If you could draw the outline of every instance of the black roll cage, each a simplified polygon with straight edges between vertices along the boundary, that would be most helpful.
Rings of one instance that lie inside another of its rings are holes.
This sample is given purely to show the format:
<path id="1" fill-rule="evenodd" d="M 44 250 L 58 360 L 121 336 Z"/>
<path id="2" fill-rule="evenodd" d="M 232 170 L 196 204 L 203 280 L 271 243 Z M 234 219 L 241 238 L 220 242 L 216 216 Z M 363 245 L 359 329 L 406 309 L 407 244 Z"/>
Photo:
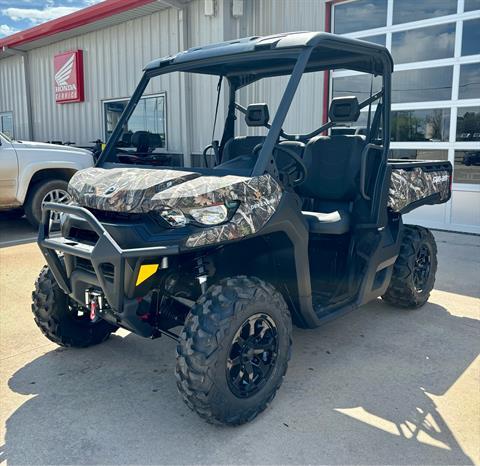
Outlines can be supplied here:
<path id="1" fill-rule="evenodd" d="M 317 36 L 329 36 L 330 42 L 342 44 L 348 49 L 348 45 L 357 52 L 362 50 L 367 58 L 371 56 L 371 68 L 368 72 L 368 61 L 359 62 L 359 58 L 355 55 L 351 58 L 332 59 L 328 62 L 318 61 L 309 62 L 316 45 L 306 45 L 291 48 L 259 50 L 220 56 L 216 55 L 189 60 L 180 60 L 176 56 L 161 60 L 153 66 L 154 62 L 147 67 L 127 106 L 122 114 L 97 163 L 98 167 L 110 161 L 116 142 L 120 136 L 124 125 L 134 111 L 150 80 L 161 75 L 174 72 L 199 73 L 226 77 L 229 84 L 229 105 L 220 147 L 222 151 L 227 140 L 234 136 L 234 127 L 236 103 L 235 96 L 237 90 L 263 78 L 291 74 L 288 82 L 252 172 L 250 176 L 259 176 L 268 171 L 274 148 L 283 132 L 282 127 L 304 72 L 332 70 L 341 68 L 359 70 L 382 76 L 382 90 L 360 104 L 364 107 L 377 99 L 382 98 L 382 152 L 381 165 L 387 164 L 390 136 L 391 78 L 393 63 L 387 49 L 357 40 L 340 38 L 326 33 L 317 33 Z M 242 72 L 236 70 L 230 73 L 228 66 L 247 64 L 254 61 L 257 66 Z M 333 125 L 329 122 L 311 133 L 312 137 L 330 128 Z M 290 74 L 290 68 L 282 62 L 296 60 Z M 269 65 L 273 56 L 277 61 Z M 379 71 L 379 58 L 382 66 Z M 187 51 L 184 56 L 193 52 Z M 194 48 L 193 55 L 198 51 Z M 332 50 L 336 49 L 329 44 Z"/>

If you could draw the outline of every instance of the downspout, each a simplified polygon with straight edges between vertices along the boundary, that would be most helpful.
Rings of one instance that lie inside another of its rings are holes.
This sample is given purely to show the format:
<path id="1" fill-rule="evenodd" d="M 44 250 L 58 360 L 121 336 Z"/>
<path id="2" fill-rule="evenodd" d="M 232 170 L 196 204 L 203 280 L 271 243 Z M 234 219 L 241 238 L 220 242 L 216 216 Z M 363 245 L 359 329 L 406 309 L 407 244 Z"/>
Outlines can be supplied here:
<path id="1" fill-rule="evenodd" d="M 30 82 L 29 65 L 28 54 L 27 52 L 5 46 L 1 47 L 3 52 L 13 55 L 21 56 L 22 60 L 24 79 L 24 84 L 26 101 L 27 119 L 27 130 L 28 140 L 33 141 L 34 137 L 33 134 L 33 127 L 32 104 Z"/>

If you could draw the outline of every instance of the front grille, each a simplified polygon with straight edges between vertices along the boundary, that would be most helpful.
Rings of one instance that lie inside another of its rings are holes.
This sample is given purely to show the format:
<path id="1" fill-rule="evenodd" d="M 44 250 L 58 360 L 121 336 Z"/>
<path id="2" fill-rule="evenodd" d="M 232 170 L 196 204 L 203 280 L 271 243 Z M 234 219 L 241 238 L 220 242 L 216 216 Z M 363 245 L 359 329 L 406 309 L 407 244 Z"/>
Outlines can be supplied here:
<path id="1" fill-rule="evenodd" d="M 83 270 L 90 273 L 95 274 L 95 271 L 92 264 L 90 260 L 78 257 L 76 257 L 75 268 Z M 105 263 L 100 266 L 104 275 L 107 279 L 111 279 L 113 282 L 114 276 L 114 268 L 113 264 L 109 263 Z"/>
<path id="2" fill-rule="evenodd" d="M 76 227 L 72 227 L 69 232 L 67 238 L 68 239 L 82 243 L 91 245 L 95 245 L 99 238 L 99 237 L 94 231 L 82 229 Z"/>
<path id="3" fill-rule="evenodd" d="M 132 213 L 120 212 L 106 211 L 94 209 L 89 208 L 89 211 L 101 222 L 103 221 L 108 222 L 112 221 L 119 222 L 133 222 L 145 220 L 145 218 L 150 214 L 142 213 Z"/>

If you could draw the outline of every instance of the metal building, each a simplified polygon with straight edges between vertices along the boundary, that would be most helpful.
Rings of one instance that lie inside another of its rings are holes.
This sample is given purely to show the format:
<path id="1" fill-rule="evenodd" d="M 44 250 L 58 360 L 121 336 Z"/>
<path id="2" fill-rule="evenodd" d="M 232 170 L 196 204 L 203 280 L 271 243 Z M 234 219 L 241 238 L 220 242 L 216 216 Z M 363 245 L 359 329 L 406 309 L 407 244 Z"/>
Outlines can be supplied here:
<path id="1" fill-rule="evenodd" d="M 450 159 L 454 165 L 453 198 L 448 204 L 418 209 L 408 219 L 432 227 L 480 234 L 480 0 L 253 0 L 107 0 L 91 7 L 0 40 L 0 131 L 11 133 L 15 138 L 42 141 L 69 141 L 85 146 L 97 139 L 106 140 L 141 75 L 143 66 L 151 60 L 192 47 L 249 36 L 300 30 L 324 30 L 385 44 L 391 51 L 396 64 L 393 84 L 392 147 L 395 157 Z M 201 163 L 200 154 L 211 138 L 216 98 L 216 81 L 208 77 L 192 77 L 177 74 L 159 78 L 148 89 L 148 98 L 143 100 L 144 116 L 162 136 L 165 150 L 176 164 L 194 165 Z M 360 98 L 370 91 L 370 83 L 359 73 L 338 72 L 305 76 L 285 126 L 292 131 L 318 127 L 325 118 L 330 96 L 355 92 Z M 241 92 L 242 103 L 267 102 L 273 112 L 283 89 L 282 79 L 274 78 Z M 81 68 L 75 93 L 62 78 L 72 69 L 71 55 L 77 51 L 74 71 Z M 222 93 L 220 100 L 220 121 L 226 105 Z"/>

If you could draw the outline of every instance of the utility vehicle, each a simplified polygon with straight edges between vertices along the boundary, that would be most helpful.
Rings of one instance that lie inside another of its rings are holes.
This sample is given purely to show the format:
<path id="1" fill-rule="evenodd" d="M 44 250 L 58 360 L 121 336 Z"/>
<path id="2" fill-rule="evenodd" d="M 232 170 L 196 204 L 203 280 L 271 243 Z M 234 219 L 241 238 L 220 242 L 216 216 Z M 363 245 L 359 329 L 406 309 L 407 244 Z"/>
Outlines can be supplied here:
<path id="1" fill-rule="evenodd" d="M 388 161 L 392 57 L 383 46 L 324 33 L 307 32 L 248 38 L 194 49 L 148 63 L 143 76 L 96 166 L 77 173 L 69 183 L 72 205 L 45 204 L 38 242 L 48 264 L 38 278 L 33 296 L 33 310 L 37 324 L 47 337 L 63 346 L 84 347 L 102 342 L 120 326 L 144 337 L 168 336 L 177 341 L 176 375 L 178 388 L 189 407 L 208 421 L 235 425 L 251 420 L 269 404 L 282 382 L 290 356 L 292 324 L 311 329 L 379 297 L 400 308 L 418 308 L 426 302 L 433 287 L 437 264 L 435 240 L 426 228 L 402 225 L 402 214 L 420 206 L 445 202 L 450 198 L 451 164 L 443 161 Z M 150 81 L 173 71 L 218 76 L 218 94 L 224 81 L 228 86 L 228 109 L 221 140 L 208 146 L 215 155 L 215 167 L 169 169 L 158 165 L 158 134 L 139 130 L 124 138 L 128 122 Z M 361 103 L 354 95 L 332 99 L 327 122 L 308 134 L 290 134 L 281 129 L 303 74 L 339 68 L 382 76 L 382 89 Z M 287 75 L 288 82 L 272 120 L 266 103 L 251 103 L 245 107 L 237 101 L 239 90 L 268 77 Z M 356 122 L 362 110 L 369 112 L 364 134 L 329 134 L 329 130 Z M 266 128 L 266 135 L 238 136 L 237 130 L 242 114 L 248 127 Z M 60 237 L 49 236 L 49 213 L 62 212 Z"/>

